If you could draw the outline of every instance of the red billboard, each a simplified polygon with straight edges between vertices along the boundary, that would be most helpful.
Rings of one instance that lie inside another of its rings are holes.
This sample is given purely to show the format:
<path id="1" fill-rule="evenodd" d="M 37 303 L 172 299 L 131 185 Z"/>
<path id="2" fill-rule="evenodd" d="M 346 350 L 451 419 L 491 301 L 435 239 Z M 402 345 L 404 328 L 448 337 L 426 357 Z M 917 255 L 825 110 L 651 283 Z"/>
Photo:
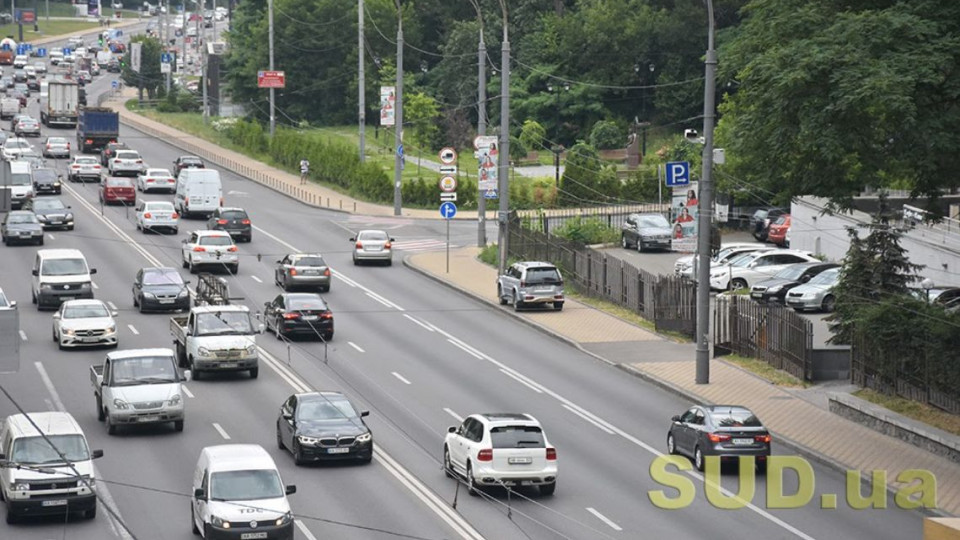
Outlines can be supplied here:
<path id="1" fill-rule="evenodd" d="M 257 78 L 258 88 L 285 88 L 285 71 L 258 71 Z"/>

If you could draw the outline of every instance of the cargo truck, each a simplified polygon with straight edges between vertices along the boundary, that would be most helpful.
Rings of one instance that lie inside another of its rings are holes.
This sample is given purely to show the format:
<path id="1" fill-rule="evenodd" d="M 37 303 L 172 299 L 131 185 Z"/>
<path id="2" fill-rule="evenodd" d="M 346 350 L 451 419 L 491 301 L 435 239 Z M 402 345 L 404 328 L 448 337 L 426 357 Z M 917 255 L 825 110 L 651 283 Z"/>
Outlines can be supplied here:
<path id="1" fill-rule="evenodd" d="M 98 420 L 105 422 L 108 434 L 115 434 L 121 425 L 138 425 L 172 423 L 176 432 L 183 431 L 185 414 L 181 382 L 190 380 L 190 372 L 179 373 L 173 351 L 169 349 L 156 348 L 118 351 L 108 353 L 103 364 L 90 366 L 90 375 L 96 401 Z"/>
<path id="2" fill-rule="evenodd" d="M 77 126 L 77 141 L 80 152 L 87 153 L 94 153 L 110 142 L 116 142 L 119 136 L 119 115 L 115 110 L 104 108 L 84 108 L 79 111 Z"/>
<path id="3" fill-rule="evenodd" d="M 59 80 L 53 80 L 48 83 L 47 95 L 40 98 L 40 108 L 41 124 L 50 127 L 67 127 L 72 128 L 77 126 L 79 105 L 79 90 L 78 85 L 75 81 Z"/>

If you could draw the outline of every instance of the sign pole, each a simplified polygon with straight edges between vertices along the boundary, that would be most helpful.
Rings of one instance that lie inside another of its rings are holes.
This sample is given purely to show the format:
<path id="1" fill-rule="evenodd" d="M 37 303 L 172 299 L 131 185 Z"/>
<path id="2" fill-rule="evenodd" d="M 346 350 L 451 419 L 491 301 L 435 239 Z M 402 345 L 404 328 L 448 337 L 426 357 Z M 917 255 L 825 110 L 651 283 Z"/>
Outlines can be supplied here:
<path id="1" fill-rule="evenodd" d="M 450 249 L 450 221 L 448 218 L 446 221 L 446 273 L 449 273 Z"/>
<path id="2" fill-rule="evenodd" d="M 270 71 L 275 71 L 274 60 L 274 27 L 273 0 L 268 0 L 268 29 L 269 67 Z M 269 128 L 270 136 L 273 137 L 275 133 L 275 90 L 272 86 L 269 90 Z"/>

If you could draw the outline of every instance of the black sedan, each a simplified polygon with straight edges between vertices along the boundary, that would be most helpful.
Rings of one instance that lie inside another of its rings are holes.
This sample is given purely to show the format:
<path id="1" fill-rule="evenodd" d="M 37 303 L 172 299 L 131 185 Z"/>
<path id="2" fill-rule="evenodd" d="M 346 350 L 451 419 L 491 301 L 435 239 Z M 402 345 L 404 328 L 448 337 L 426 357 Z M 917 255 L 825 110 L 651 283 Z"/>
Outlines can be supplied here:
<path id="1" fill-rule="evenodd" d="M 205 168 L 205 164 L 201 158 L 196 156 L 185 155 L 177 158 L 173 163 L 173 176 L 178 177 L 180 171 L 185 168 Z"/>
<path id="2" fill-rule="evenodd" d="M 61 180 L 62 176 L 54 169 L 45 167 L 41 167 L 32 169 L 32 178 L 35 192 L 39 195 L 42 194 L 61 194 Z"/>
<path id="3" fill-rule="evenodd" d="M 635 248 L 640 251 L 651 248 L 670 250 L 672 246 L 672 227 L 665 217 L 659 214 L 633 214 L 628 216 L 622 227 L 621 240 L 622 247 L 626 249 Z"/>
<path id="4" fill-rule="evenodd" d="M 248 215 L 244 209 L 238 208 L 221 207 L 215 210 L 208 220 L 207 225 L 207 230 L 220 230 L 228 232 L 232 238 L 236 238 L 238 242 L 250 242 L 252 238 L 252 225 Z"/>
<path id="5" fill-rule="evenodd" d="M 371 432 L 362 419 L 369 411 L 358 411 L 344 395 L 338 392 L 312 392 L 291 395 L 281 406 L 277 424 L 277 442 L 279 449 L 287 449 L 292 453 L 297 466 L 312 461 L 341 460 L 356 460 L 368 464 L 372 458 L 373 441 Z"/>
<path id="6" fill-rule="evenodd" d="M 273 301 L 265 303 L 264 318 L 267 328 L 272 328 L 278 339 L 292 335 L 315 336 L 321 336 L 324 341 L 330 341 L 334 333 L 334 320 L 332 312 L 319 294 L 313 293 L 285 293 L 277 296 Z"/>
<path id="7" fill-rule="evenodd" d="M 837 263 L 813 262 L 789 265 L 771 278 L 757 283 L 751 289 L 750 297 L 761 302 L 774 302 L 784 304 L 787 292 L 796 286 L 807 283 L 814 277 L 826 270 L 838 267 Z"/>
<path id="8" fill-rule="evenodd" d="M 147 267 L 139 270 L 133 284 L 133 304 L 141 312 L 152 311 L 189 310 L 191 305 L 189 292 L 187 287 L 188 281 L 184 281 L 176 269 L 168 267 Z"/>
<path id="9" fill-rule="evenodd" d="M 757 472 L 766 473 L 767 459 L 771 453 L 771 437 L 768 431 L 750 410 L 740 406 L 722 405 L 713 406 L 694 406 L 683 414 L 672 418 L 672 423 L 667 436 L 667 449 L 670 454 L 682 454 L 692 458 L 695 466 L 700 471 L 704 470 L 705 456 L 718 456 L 722 461 L 739 460 L 740 457 L 754 456 Z"/>
<path id="10" fill-rule="evenodd" d="M 102 148 L 101 152 L 100 161 L 102 166 L 106 167 L 109 161 L 117 150 L 122 150 L 130 149 L 126 143 L 118 142 L 109 142 Z"/>
<path id="11" fill-rule="evenodd" d="M 0 235 L 4 244 L 9 245 L 17 242 L 22 243 L 28 242 L 40 245 L 44 245 L 44 232 L 41 224 L 34 212 L 30 211 L 19 210 L 8 212 L 0 227 Z"/>
<path id="12" fill-rule="evenodd" d="M 74 215 L 70 206 L 64 204 L 61 199 L 53 197 L 31 198 L 25 203 L 23 209 L 28 210 L 33 212 L 44 229 L 59 229 L 74 230 Z"/>

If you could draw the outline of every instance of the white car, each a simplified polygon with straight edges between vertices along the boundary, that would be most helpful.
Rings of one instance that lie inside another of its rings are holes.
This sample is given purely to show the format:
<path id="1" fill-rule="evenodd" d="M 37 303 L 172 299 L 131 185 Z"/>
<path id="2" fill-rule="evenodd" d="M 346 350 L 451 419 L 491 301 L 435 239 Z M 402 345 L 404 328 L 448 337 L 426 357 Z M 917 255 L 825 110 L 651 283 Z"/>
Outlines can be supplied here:
<path id="1" fill-rule="evenodd" d="M 14 69 L 20 69 L 24 68 L 28 64 L 30 60 L 28 55 L 17 55 L 13 62 Z"/>
<path id="2" fill-rule="evenodd" d="M 2 155 L 3 159 L 9 161 L 16 160 L 22 154 L 33 149 L 32 145 L 24 138 L 16 137 L 10 137 L 4 143 L 2 149 Z"/>
<path id="3" fill-rule="evenodd" d="M 199 230 L 191 233 L 189 237 L 182 241 L 182 264 L 184 268 L 189 268 L 191 273 L 196 273 L 201 266 L 212 266 L 220 268 L 226 267 L 233 275 L 238 272 L 239 262 L 238 249 L 229 233 L 215 230 Z"/>
<path id="4" fill-rule="evenodd" d="M 49 52 L 50 64 L 56 66 L 60 64 L 64 56 L 61 50 L 53 50 Z"/>
<path id="5" fill-rule="evenodd" d="M 28 78 L 34 78 L 37 76 L 37 72 L 35 66 L 31 65 L 27 65 L 23 68 Z"/>
<path id="6" fill-rule="evenodd" d="M 711 268 L 710 277 L 710 288 L 716 290 L 734 290 L 749 289 L 757 282 L 771 278 L 789 265 L 798 263 L 819 261 L 812 254 L 795 250 L 773 249 L 747 253 L 718 268 Z"/>
<path id="7" fill-rule="evenodd" d="M 150 168 L 138 175 L 137 182 L 137 187 L 139 191 L 144 192 L 155 189 L 161 189 L 176 192 L 176 180 L 168 169 Z"/>
<path id="8" fill-rule="evenodd" d="M 114 347 L 118 345 L 117 325 L 114 318 L 118 313 L 110 309 L 103 301 L 91 299 L 69 300 L 62 304 L 57 312 L 53 314 L 53 338 L 58 344 L 60 349 L 84 346 L 95 346 L 106 345 Z"/>
<path id="9" fill-rule="evenodd" d="M 101 176 L 102 168 L 97 158 L 89 156 L 83 156 L 79 155 L 74 157 L 68 168 L 68 179 L 72 182 L 84 181 L 86 179 L 91 179 L 99 182 Z"/>
<path id="10" fill-rule="evenodd" d="M 444 441 L 443 456 L 443 466 L 447 476 L 464 476 L 470 495 L 475 495 L 482 486 L 505 486 L 538 485 L 541 495 L 552 495 L 556 487 L 558 472 L 556 449 L 550 445 L 539 422 L 529 414 L 503 413 L 489 413 L 469 415 L 459 427 L 450 427 Z"/>
<path id="11" fill-rule="evenodd" d="M 175 210 L 172 202 L 164 201 L 149 201 L 139 200 L 136 212 L 136 227 L 145 233 L 149 231 L 170 230 L 174 234 L 178 233 L 179 215 Z"/>
<path id="12" fill-rule="evenodd" d="M 34 64 L 34 69 L 37 74 L 46 74 L 48 71 L 47 65 L 43 62 L 38 62 Z"/>
<path id="13" fill-rule="evenodd" d="M 108 170 L 110 176 L 120 176 L 129 175 L 136 176 L 147 170 L 139 153 L 134 150 L 117 150 L 114 156 L 108 160 Z"/>
<path id="14" fill-rule="evenodd" d="M 753 242 L 735 242 L 722 244 L 716 256 L 711 259 L 711 267 L 728 263 L 735 258 L 746 253 L 763 249 L 776 249 L 766 244 Z M 676 276 L 685 277 L 693 280 L 697 280 L 695 273 L 695 263 L 698 259 L 697 254 L 682 256 L 674 262 L 674 272 Z"/>

